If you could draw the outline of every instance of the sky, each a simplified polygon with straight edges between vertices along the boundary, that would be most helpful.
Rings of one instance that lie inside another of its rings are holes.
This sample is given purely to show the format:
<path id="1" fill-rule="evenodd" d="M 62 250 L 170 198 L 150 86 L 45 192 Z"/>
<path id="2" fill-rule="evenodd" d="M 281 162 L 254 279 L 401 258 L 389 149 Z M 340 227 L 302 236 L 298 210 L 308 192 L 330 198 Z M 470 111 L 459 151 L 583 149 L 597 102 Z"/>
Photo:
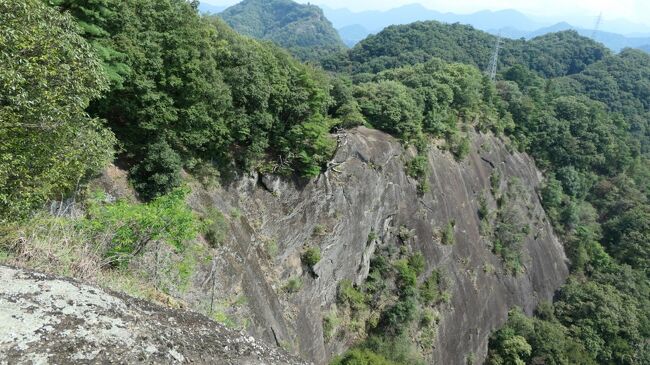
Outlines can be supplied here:
<path id="1" fill-rule="evenodd" d="M 458 13 L 470 13 L 483 10 L 515 9 L 534 16 L 560 17 L 565 16 L 592 16 L 596 18 L 602 11 L 604 19 L 623 19 L 637 23 L 650 25 L 650 0 L 451 0 L 319 0 L 312 0 L 308 1 L 296 0 L 302 3 L 310 2 L 319 5 L 324 5 L 334 8 L 347 8 L 354 11 L 367 10 L 384 10 L 408 4 L 419 3 L 428 8 L 439 11 L 446 11 Z M 231 5 L 239 1 L 236 0 L 202 0 L 203 2 L 218 5 Z"/>

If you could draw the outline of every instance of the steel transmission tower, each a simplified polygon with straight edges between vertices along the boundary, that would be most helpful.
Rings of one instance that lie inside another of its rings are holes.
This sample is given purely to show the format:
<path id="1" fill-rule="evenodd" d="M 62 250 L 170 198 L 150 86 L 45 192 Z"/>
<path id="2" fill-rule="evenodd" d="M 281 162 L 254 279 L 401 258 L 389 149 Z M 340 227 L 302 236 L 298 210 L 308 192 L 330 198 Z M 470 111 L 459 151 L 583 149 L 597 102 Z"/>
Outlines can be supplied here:
<path id="1" fill-rule="evenodd" d="M 591 38 L 594 40 L 596 39 L 596 35 L 600 27 L 602 20 L 602 11 L 597 18 L 594 28 L 592 32 Z"/>
<path id="2" fill-rule="evenodd" d="M 498 67 L 498 62 L 499 54 L 501 46 L 502 39 L 500 34 L 498 34 L 496 42 L 494 52 L 491 59 L 487 72 L 490 79 L 490 80 L 494 81 L 496 79 L 496 75 Z"/>

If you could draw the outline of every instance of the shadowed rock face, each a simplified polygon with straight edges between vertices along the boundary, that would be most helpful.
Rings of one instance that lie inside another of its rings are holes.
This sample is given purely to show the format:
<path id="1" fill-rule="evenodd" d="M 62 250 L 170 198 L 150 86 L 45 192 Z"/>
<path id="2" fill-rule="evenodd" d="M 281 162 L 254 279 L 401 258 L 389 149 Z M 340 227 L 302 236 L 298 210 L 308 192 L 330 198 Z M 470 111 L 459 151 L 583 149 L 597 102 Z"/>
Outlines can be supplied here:
<path id="1" fill-rule="evenodd" d="M 47 364 L 109 363 L 130 364 L 136 363 L 159 364 L 191 363 L 208 364 L 302 364 L 278 349 L 255 340 L 251 337 L 228 329 L 197 314 L 166 309 L 128 297 L 107 292 L 95 287 L 18 269 L 0 266 L 0 358 L 0 364 Z"/>
<path id="2" fill-rule="evenodd" d="M 361 283 L 368 274 L 370 259 L 379 246 L 398 244 L 397 232 L 403 225 L 415 234 L 405 243 L 425 255 L 428 273 L 433 269 L 444 272 L 450 281 L 451 301 L 441 309 L 441 319 L 430 362 L 438 364 L 464 364 L 469 354 L 480 360 L 486 355 L 489 333 L 506 321 L 508 309 L 518 306 L 530 314 L 541 300 L 549 300 L 568 275 L 566 259 L 562 246 L 553 233 L 536 193 L 541 177 L 531 158 L 524 154 L 509 152 L 500 140 L 491 135 L 473 134 L 472 153 L 463 163 L 456 162 L 450 154 L 433 148 L 428 156 L 430 192 L 418 195 L 416 181 L 406 176 L 404 163 L 413 156 L 413 151 L 405 151 L 399 141 L 383 133 L 361 127 L 339 136 L 339 148 L 328 171 L 313 181 L 303 184 L 266 176 L 255 175 L 239 179 L 229 187 L 203 191 L 195 189 L 191 204 L 199 211 L 215 206 L 230 217 L 230 237 L 215 255 L 213 263 L 197 276 L 191 300 L 197 302 L 209 292 L 219 301 L 241 294 L 247 298 L 247 304 L 236 314 L 250 319 L 248 328 L 251 333 L 288 348 L 306 358 L 321 364 L 350 346 L 349 341 L 334 339 L 327 343 L 323 340 L 322 318 L 335 302 L 338 283 L 345 278 Z M 524 244 L 524 272 L 516 276 L 506 273 L 499 257 L 492 253 L 486 239 L 479 235 L 478 198 L 487 191 L 489 208 L 496 209 L 496 203 L 490 195 L 490 175 L 497 168 L 502 176 L 501 188 L 505 189 L 506 181 L 516 176 L 525 190 L 520 206 L 531 231 Z M 310 274 L 300 263 L 300 255 L 306 246 L 319 246 L 323 257 Z M 455 245 L 444 246 L 436 237 L 436 231 L 455 220 Z M 282 289 L 288 278 L 302 278 L 303 287 L 297 294 L 287 294 Z M 268 253 L 270 244 L 278 248 L 271 258 Z M 377 233 L 378 238 L 368 243 L 370 231 Z"/>

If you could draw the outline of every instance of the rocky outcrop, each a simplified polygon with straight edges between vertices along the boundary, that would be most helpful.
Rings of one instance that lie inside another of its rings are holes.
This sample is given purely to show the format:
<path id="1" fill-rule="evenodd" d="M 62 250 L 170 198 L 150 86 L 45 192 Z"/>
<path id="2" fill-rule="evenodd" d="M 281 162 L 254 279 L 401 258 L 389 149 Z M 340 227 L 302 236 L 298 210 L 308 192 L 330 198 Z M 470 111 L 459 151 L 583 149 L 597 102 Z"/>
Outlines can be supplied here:
<path id="1" fill-rule="evenodd" d="M 430 190 L 424 194 L 418 193 L 417 182 L 405 174 L 405 162 L 414 156 L 413 151 L 405 150 L 400 142 L 381 132 L 360 127 L 338 136 L 338 150 L 326 173 L 312 181 L 290 181 L 271 176 L 254 175 L 239 179 L 228 186 L 207 190 L 195 189 L 191 204 L 199 211 L 215 208 L 221 210 L 231 223 L 228 238 L 214 255 L 214 260 L 195 278 L 196 285 L 186 300 L 198 303 L 206 294 L 224 302 L 234 297 L 245 297 L 245 304 L 231 314 L 247 320 L 243 322 L 251 333 L 274 342 L 321 365 L 335 354 L 343 352 L 350 344 L 347 340 L 333 339 L 327 342 L 323 338 L 322 317 L 335 304 L 337 285 L 344 278 L 360 283 L 366 279 L 370 259 L 379 246 L 397 244 L 399 228 L 409 229 L 413 236 L 405 244 L 425 255 L 428 271 L 439 270 L 449 278 L 451 301 L 441 309 L 441 319 L 429 362 L 439 364 L 464 364 L 470 354 L 477 359 L 485 357 L 489 334 L 506 320 L 508 310 L 517 305 L 530 314 L 541 300 L 549 300 L 568 275 L 566 259 L 561 245 L 547 220 L 536 192 L 542 178 L 531 158 L 524 154 L 509 151 L 501 140 L 491 135 L 472 133 L 472 151 L 465 161 L 457 163 L 449 153 L 435 148 L 428 154 Z M 491 189 L 490 177 L 495 169 L 499 171 L 501 189 L 510 178 L 518 178 L 523 188 L 523 199 L 519 202 L 524 219 L 531 229 L 523 246 L 523 272 L 516 276 L 506 272 L 500 257 L 491 252 L 489 240 L 479 234 L 478 200 L 485 193 L 490 209 L 496 209 L 496 200 L 488 193 Z M 301 265 L 300 256 L 306 246 L 318 246 L 323 258 L 311 271 Z M 455 245 L 442 245 L 436 233 L 451 221 L 455 221 Z M 303 282 L 298 293 L 288 294 L 283 288 L 291 278 Z M 368 240 L 371 231 L 376 233 L 377 239 Z"/>
<path id="2" fill-rule="evenodd" d="M 176 364 L 185 363 L 210 364 L 303 364 L 277 348 L 255 340 L 247 334 L 238 333 L 195 313 L 167 309 L 145 302 L 66 279 L 58 278 L 14 268 L 0 266 L 0 358 L 0 364 L 70 364 L 93 363 L 128 364 Z"/>

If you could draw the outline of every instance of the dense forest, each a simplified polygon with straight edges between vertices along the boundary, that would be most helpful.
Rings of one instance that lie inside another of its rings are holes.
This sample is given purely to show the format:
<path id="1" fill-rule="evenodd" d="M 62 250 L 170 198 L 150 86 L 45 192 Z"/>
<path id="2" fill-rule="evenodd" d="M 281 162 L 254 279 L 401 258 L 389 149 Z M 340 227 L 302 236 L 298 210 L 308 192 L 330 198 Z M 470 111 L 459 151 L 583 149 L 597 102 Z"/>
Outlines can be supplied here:
<path id="1" fill-rule="evenodd" d="M 497 37 L 462 24 L 445 24 L 434 21 L 428 21 L 388 27 L 381 32 L 362 41 L 347 53 L 334 55 L 325 58 L 323 64 L 326 69 L 356 73 L 375 73 L 387 69 L 424 62 L 434 57 L 450 62 L 457 62 L 475 66 L 482 70 L 486 70 L 497 42 Z M 529 41 L 500 38 L 501 47 L 499 68 L 503 69 L 518 64 L 523 64 L 545 77 L 555 77 L 568 75 L 580 72 L 588 65 L 601 59 L 611 53 L 606 47 L 578 34 L 574 31 L 566 31 L 540 36 Z"/>
<path id="2" fill-rule="evenodd" d="M 56 16 L 37 2 L 6 4 L 3 15 L 13 22 L 2 29 L 18 31 L 3 37 L 4 57 L 8 57 L 29 41 L 33 50 L 26 53 L 25 63 L 7 62 L 19 69 L 3 70 L 3 96 L 12 107 L 4 107 L 2 112 L 10 115 L 2 121 L 17 126 L 11 120 L 24 120 L 26 111 L 37 97 L 43 98 L 40 114 L 31 116 L 32 129 L 20 127 L 8 132 L 5 155 L 17 157 L 23 155 L 10 152 L 25 148 L 24 155 L 38 154 L 45 160 L 41 170 L 29 163 L 8 159 L 7 180 L 2 186 L 4 214 L 22 212 L 25 205 L 38 206 L 47 198 L 73 188 L 79 174 L 95 169 L 107 158 L 114 134 L 119 141 L 118 160 L 129 168 L 137 189 L 144 198 L 149 199 L 168 192 L 180 184 L 180 167 L 226 176 L 231 169 L 260 167 L 286 173 L 295 172 L 308 177 L 317 175 L 333 148 L 327 133 L 333 121 L 326 115 L 330 104 L 327 75 L 294 61 L 284 50 L 237 35 L 218 18 L 201 18 L 194 7 L 183 1 L 102 1 L 89 4 L 83 1 L 62 0 L 55 3 L 60 12 L 76 14 L 81 33 L 89 42 L 85 42 L 77 35 L 75 26 L 67 15 Z M 58 165 L 47 165 L 48 159 L 57 154 L 68 154 L 69 161 L 80 160 L 69 173 Z M 67 143 L 55 143 L 51 133 L 75 133 L 77 124 L 84 128 L 83 142 L 61 136 Z M 34 25 L 21 22 L 21 13 L 41 14 L 44 21 L 33 20 L 43 31 L 33 32 Z M 48 54 L 37 45 L 46 42 L 55 43 L 60 54 Z M 97 149 L 96 155 L 77 146 L 85 142 Z M 67 112 L 61 117 L 47 109 L 47 105 Z M 29 62 L 44 66 L 37 73 Z M 60 77 L 56 71 L 62 68 L 71 70 Z M 48 34 L 49 21 L 58 27 Z M 110 131 L 101 128 L 101 122 L 94 118 L 101 118 Z M 60 87 L 51 90 L 43 80 Z M 38 138 L 47 138 L 38 143 L 32 142 Z"/>
<path id="3" fill-rule="evenodd" d="M 178 253 L 186 249 L 186 242 L 219 220 L 200 222 L 184 203 L 184 171 L 202 181 L 217 180 L 224 184 L 242 172 L 261 171 L 304 180 L 320 175 L 337 146 L 330 131 L 364 125 L 382 130 L 415 147 L 420 154 L 408 163 L 408 174 L 420 181 L 420 192 L 427 191 L 424 155 L 435 139 L 457 159 L 463 161 L 469 150 L 468 129 L 499 135 L 513 148 L 531 154 L 546 177 L 540 197 L 571 262 L 571 275 L 552 303 L 543 303 L 532 319 L 513 309 L 505 326 L 491 335 L 488 364 L 650 364 L 650 54 L 628 49 L 616 55 L 599 44 L 570 31 L 545 35 L 529 41 L 505 41 L 496 83 L 483 75 L 497 38 L 464 25 L 423 22 L 388 28 L 349 50 L 343 50 L 318 8 L 289 6 L 287 2 L 246 1 L 219 17 L 198 15 L 198 1 L 170 0 L 23 0 L 0 0 L 0 181 L 0 260 L 15 254 L 24 232 L 44 226 L 78 232 L 80 239 L 102 242 L 98 255 L 108 271 L 123 268 L 154 237 L 165 239 Z M 415 364 L 424 362 L 423 352 L 408 335 L 408 329 L 434 320 L 425 309 L 446 299 L 440 277 L 420 278 L 424 259 L 416 253 L 405 258 L 393 253 L 393 261 L 374 258 L 367 283 L 357 287 L 342 281 L 338 301 L 349 308 L 373 308 L 383 280 L 395 279 L 397 302 L 363 323 L 369 335 L 333 363 L 337 364 Z M 108 202 L 84 190 L 86 183 L 113 162 L 126 170 L 142 202 Z M 84 200 L 86 216 L 72 222 L 42 217 L 46 202 L 79 196 Z M 504 238 L 496 251 L 512 275 L 522 274 L 513 246 Z M 236 33 L 226 22 L 246 34 L 275 41 L 289 50 Z M 290 52 L 302 59 L 320 60 L 323 68 L 298 62 Z M 267 15 L 272 6 L 283 17 Z M 321 23 L 303 23 L 308 16 Z M 503 222 L 498 229 L 513 230 Z"/>
<path id="4" fill-rule="evenodd" d="M 643 106 L 643 83 L 636 73 L 647 72 L 648 55 L 637 51 L 627 50 L 619 55 L 608 57 L 587 67 L 583 72 L 567 78 L 544 80 L 522 67 L 506 71 L 497 85 L 515 120 L 516 129 L 512 136 L 514 141 L 534 156 L 547 175 L 547 181 L 542 193 L 544 205 L 558 232 L 562 237 L 571 263 L 572 276 L 558 294 L 555 303 L 541 306 L 536 317 L 529 320 L 514 311 L 507 326 L 496 333 L 491 341 L 490 363 L 498 364 L 516 361 L 528 363 L 538 361 L 555 364 L 582 364 L 595 363 L 640 364 L 648 362 L 649 299 L 648 262 L 648 182 L 649 164 L 647 152 L 643 146 L 647 144 L 647 106 Z M 605 65 L 611 64 L 626 65 L 624 74 Z M 598 81 L 591 76 L 597 70 L 603 70 Z M 634 108 L 620 108 L 617 104 L 635 104 Z M 645 59 L 638 63 L 627 61 L 636 57 Z"/>
<path id="5" fill-rule="evenodd" d="M 228 8 L 218 15 L 235 30 L 242 34 L 263 40 L 270 40 L 290 51 L 293 55 L 302 60 L 317 60 L 328 54 L 342 51 L 345 46 L 339 35 L 321 9 L 313 5 L 302 5 L 290 0 L 245 0 Z"/>

